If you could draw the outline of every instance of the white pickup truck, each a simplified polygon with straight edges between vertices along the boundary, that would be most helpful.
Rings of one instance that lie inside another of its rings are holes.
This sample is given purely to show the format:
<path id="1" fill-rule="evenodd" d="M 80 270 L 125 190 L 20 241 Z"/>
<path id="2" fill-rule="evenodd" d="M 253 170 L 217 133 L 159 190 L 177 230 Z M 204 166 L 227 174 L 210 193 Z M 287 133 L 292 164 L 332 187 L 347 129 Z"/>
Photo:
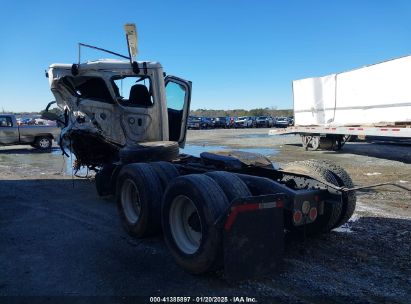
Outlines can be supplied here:
<path id="1" fill-rule="evenodd" d="M 34 125 L 20 126 L 17 123 L 15 115 L 9 114 L 0 114 L 0 145 L 30 145 L 38 149 L 43 150 L 50 150 L 52 143 L 53 139 L 58 139 L 60 132 L 60 128 L 52 126 L 38 126 Z"/>

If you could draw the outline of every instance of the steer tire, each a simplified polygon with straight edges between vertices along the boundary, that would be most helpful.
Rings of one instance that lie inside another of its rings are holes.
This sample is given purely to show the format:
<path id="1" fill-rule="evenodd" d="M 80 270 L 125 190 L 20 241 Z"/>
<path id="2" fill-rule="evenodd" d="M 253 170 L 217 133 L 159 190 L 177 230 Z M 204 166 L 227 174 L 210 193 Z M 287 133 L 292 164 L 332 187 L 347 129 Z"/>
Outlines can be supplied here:
<path id="1" fill-rule="evenodd" d="M 52 144 L 52 140 L 50 137 L 44 136 L 40 136 L 35 139 L 35 143 L 34 144 L 36 148 L 42 151 L 51 151 Z"/>
<path id="2" fill-rule="evenodd" d="M 150 163 L 150 164 L 156 172 L 160 179 L 164 190 L 167 186 L 169 182 L 180 175 L 180 174 L 176 167 L 172 164 L 168 162 L 162 161 L 160 162 L 156 162 Z"/>
<path id="3" fill-rule="evenodd" d="M 336 179 L 339 187 L 353 188 L 354 186 L 353 182 L 351 178 L 347 172 L 340 166 L 326 160 L 310 160 L 306 161 L 316 164 L 325 168 L 331 171 Z M 343 203 L 340 218 L 334 226 L 334 228 L 338 227 L 346 223 L 350 219 L 354 212 L 356 207 L 356 195 L 355 191 L 351 191 L 347 192 L 343 192 L 342 197 Z"/>
<path id="4" fill-rule="evenodd" d="M 206 173 L 207 175 L 217 182 L 217 183 L 224 192 L 230 203 L 235 199 L 242 197 L 248 197 L 252 195 L 246 184 L 237 176 L 235 174 L 223 171 L 216 171 L 212 172 Z"/>
<path id="5" fill-rule="evenodd" d="M 119 150 L 119 157 L 121 161 L 125 164 L 141 162 L 162 161 L 169 161 L 173 160 L 177 158 L 179 154 L 179 146 L 177 142 L 165 141 L 159 141 L 157 142 L 151 142 L 141 143 L 134 145 L 129 145 L 124 147 Z"/>
<path id="6" fill-rule="evenodd" d="M 212 178 L 203 174 L 192 174 L 178 177 L 171 181 L 163 197 L 162 216 L 162 222 L 165 242 L 177 264 L 187 271 L 193 274 L 201 274 L 213 271 L 223 266 L 222 228 L 215 225 L 216 220 L 225 213 L 229 205 L 229 201 L 220 187 Z"/>
<path id="7" fill-rule="evenodd" d="M 330 203 L 324 202 L 324 210 L 323 214 L 319 215 L 316 220 L 312 223 L 301 226 L 295 226 L 292 222 L 292 218 L 285 218 L 285 226 L 288 231 L 300 233 L 304 232 L 308 235 L 313 235 L 328 232 L 332 230 L 339 220 L 342 212 L 342 202 L 338 203 Z M 322 181 L 338 185 L 337 179 L 336 179 L 334 174 L 329 170 L 323 167 L 308 161 L 297 161 L 285 165 L 282 169 L 286 171 L 309 175 L 321 182 Z"/>
<path id="8" fill-rule="evenodd" d="M 160 179 L 154 169 L 149 164 L 143 163 L 138 164 L 133 164 L 125 165 L 121 170 L 117 179 L 116 194 L 117 206 L 122 224 L 127 232 L 131 235 L 140 238 L 156 234 L 161 231 L 161 202 L 163 190 Z"/>

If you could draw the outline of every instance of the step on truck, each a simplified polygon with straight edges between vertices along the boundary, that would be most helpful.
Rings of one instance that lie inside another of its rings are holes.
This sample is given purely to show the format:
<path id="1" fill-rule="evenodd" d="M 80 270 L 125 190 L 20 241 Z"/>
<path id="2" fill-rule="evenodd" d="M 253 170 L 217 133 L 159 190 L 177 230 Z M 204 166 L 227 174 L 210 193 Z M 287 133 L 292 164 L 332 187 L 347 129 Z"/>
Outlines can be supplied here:
<path id="1" fill-rule="evenodd" d="M 276 170 L 272 162 L 262 155 L 239 151 L 205 152 L 198 157 L 179 153 L 179 148 L 184 147 L 192 86 L 191 82 L 178 77 L 166 75 L 160 63 L 149 61 L 135 61 L 137 46 L 135 25 L 127 24 L 125 28 L 129 51 L 129 56 L 113 53 L 126 60 L 102 60 L 71 64 L 52 64 L 47 73 L 51 89 L 59 106 L 64 112 L 63 126 L 60 141 L 63 152 L 70 151 L 75 155 L 77 169 L 84 166 L 96 171 L 95 180 L 98 195 L 114 195 L 121 221 L 126 232 L 138 239 L 162 233 L 166 244 L 177 264 L 190 273 L 201 274 L 223 268 L 227 277 L 235 279 L 247 278 L 272 272 L 280 263 L 283 252 L 285 232 L 309 235 L 325 233 L 346 223 L 354 213 L 356 197 L 352 181 L 346 171 L 337 165 L 324 161 L 311 160 L 292 162 Z M 80 43 L 79 47 L 96 47 Z"/>
<path id="2" fill-rule="evenodd" d="M 296 80 L 292 82 L 293 93 L 295 126 L 280 130 L 270 130 L 269 135 L 300 134 L 303 147 L 307 150 L 340 150 L 346 142 L 354 138 L 361 138 L 378 140 L 411 143 L 411 93 L 409 82 L 411 75 L 411 56 L 406 56 L 344 72 L 318 77 Z"/>

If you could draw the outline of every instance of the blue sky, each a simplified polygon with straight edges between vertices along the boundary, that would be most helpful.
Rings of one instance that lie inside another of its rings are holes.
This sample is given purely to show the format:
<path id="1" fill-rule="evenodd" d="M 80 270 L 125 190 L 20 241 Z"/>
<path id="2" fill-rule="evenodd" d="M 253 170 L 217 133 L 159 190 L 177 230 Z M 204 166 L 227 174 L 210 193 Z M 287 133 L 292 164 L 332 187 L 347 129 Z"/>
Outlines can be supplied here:
<path id="1" fill-rule="evenodd" d="M 137 24 L 139 36 L 139 60 L 160 61 L 167 73 L 193 81 L 192 108 L 225 109 L 267 107 L 292 108 L 291 80 L 323 75 L 346 70 L 405 55 L 411 54 L 411 1 L 362 0 L 326 1 L 313 0 L 305 1 L 244 1 L 240 0 L 200 1 L 55 1 L 9 1 L 2 1 L 0 13 L 0 110 L 17 111 L 40 111 L 53 98 L 43 71 L 52 63 L 72 63 L 77 61 L 77 43 L 81 42 L 95 45 L 122 53 L 127 53 L 123 30 L 123 23 L 132 22 Z M 105 54 L 88 51 L 83 54 L 90 59 L 103 58 Z"/>

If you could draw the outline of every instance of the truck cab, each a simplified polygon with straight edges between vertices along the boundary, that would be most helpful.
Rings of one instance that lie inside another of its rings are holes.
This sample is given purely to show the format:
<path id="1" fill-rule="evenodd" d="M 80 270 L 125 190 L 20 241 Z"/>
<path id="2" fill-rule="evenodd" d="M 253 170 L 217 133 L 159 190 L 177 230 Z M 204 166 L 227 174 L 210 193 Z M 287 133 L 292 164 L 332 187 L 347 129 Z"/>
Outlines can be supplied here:
<path id="1" fill-rule="evenodd" d="M 0 144 L 5 145 L 10 144 L 14 144 L 19 142 L 19 134 L 17 126 L 17 122 L 15 117 L 16 116 L 12 115 L 2 114 L 4 115 L 0 115 Z"/>
<path id="2" fill-rule="evenodd" d="M 105 59 L 78 64 L 52 64 L 48 71 L 49 82 L 58 106 L 65 111 L 65 125 L 62 130 L 61 145 L 75 150 L 76 158 L 79 154 L 98 155 L 99 151 L 107 149 L 114 152 L 124 147 L 149 142 L 174 142 L 183 148 L 185 143 L 187 122 L 191 96 L 191 82 L 174 76 L 166 76 L 160 63 L 156 62 L 131 62 L 122 60 Z"/>

